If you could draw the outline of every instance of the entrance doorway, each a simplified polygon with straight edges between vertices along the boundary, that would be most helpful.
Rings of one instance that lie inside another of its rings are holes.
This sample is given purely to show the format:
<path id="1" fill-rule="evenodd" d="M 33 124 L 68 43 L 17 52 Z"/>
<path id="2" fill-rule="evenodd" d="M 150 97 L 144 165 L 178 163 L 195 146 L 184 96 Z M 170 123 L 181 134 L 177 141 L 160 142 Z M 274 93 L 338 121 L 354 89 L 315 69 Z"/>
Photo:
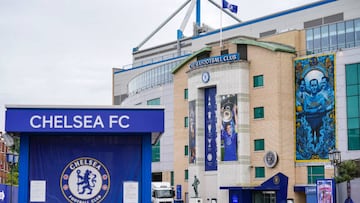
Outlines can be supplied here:
<path id="1" fill-rule="evenodd" d="M 254 191 L 253 194 L 253 203 L 276 203 L 276 192 L 274 191 Z"/>

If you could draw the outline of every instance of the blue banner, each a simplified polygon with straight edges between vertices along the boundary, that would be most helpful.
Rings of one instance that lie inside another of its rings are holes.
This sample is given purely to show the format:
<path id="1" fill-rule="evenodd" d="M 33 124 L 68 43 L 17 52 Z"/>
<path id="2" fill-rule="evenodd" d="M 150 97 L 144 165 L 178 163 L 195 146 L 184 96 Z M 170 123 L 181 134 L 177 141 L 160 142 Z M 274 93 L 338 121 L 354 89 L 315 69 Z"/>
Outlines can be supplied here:
<path id="1" fill-rule="evenodd" d="M 139 183 L 139 189 L 143 183 L 141 175 L 142 167 L 141 155 L 142 137 L 133 135 L 129 136 L 124 135 L 120 136 L 96 136 L 86 135 L 82 136 L 78 135 L 61 136 L 44 135 L 30 136 L 29 160 L 30 164 L 29 171 L 29 177 L 30 185 L 33 180 L 46 182 L 46 202 L 58 203 L 69 202 L 122 202 L 123 196 L 123 181 L 135 181 Z"/>
<path id="2" fill-rule="evenodd" d="M 217 170 L 217 151 L 216 136 L 217 138 L 216 129 L 216 124 L 217 120 L 216 115 L 217 106 L 216 101 L 216 87 L 211 87 L 213 88 L 209 88 L 205 89 L 205 96 L 204 100 L 205 112 L 204 118 L 205 122 L 205 139 L 204 143 L 205 147 L 205 171 L 210 171 Z"/>
<path id="3" fill-rule="evenodd" d="M 6 131 L 11 132 L 118 132 L 163 132 L 164 124 L 164 110 L 162 109 L 151 108 L 147 109 L 126 109 L 114 108 L 92 109 L 75 109 L 69 108 L 65 109 L 55 108 L 7 108 L 6 113 Z"/>

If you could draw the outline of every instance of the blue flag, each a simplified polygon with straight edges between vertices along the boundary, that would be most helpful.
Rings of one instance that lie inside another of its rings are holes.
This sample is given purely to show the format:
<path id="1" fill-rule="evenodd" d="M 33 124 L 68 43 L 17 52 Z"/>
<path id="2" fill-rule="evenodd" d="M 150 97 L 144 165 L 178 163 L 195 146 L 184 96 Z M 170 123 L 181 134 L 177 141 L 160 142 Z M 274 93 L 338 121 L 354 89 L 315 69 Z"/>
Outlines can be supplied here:
<path id="1" fill-rule="evenodd" d="M 236 13 L 237 13 L 238 7 L 239 6 L 231 4 L 225 0 L 222 0 L 222 7 L 230 10 L 231 12 Z"/>

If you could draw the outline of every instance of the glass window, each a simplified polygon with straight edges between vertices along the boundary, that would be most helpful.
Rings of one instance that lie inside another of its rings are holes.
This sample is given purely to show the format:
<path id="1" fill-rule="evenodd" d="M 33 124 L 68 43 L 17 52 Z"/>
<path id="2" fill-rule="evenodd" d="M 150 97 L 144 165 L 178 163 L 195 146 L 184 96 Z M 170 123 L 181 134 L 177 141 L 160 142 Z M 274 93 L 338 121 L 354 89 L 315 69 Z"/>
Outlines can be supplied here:
<path id="1" fill-rule="evenodd" d="M 329 36 L 330 50 L 336 50 L 337 48 L 337 28 L 336 24 L 331 24 L 333 25 L 329 25 Z"/>
<path id="2" fill-rule="evenodd" d="M 307 168 L 308 180 L 308 184 L 316 184 L 316 180 L 319 179 L 323 179 L 325 177 L 325 173 L 324 166 L 308 166 Z"/>
<path id="3" fill-rule="evenodd" d="M 257 107 L 255 108 L 254 109 L 254 119 L 264 118 L 264 107 Z"/>
<path id="4" fill-rule="evenodd" d="M 254 151 L 259 151 L 264 150 L 264 139 L 256 139 L 258 140 L 254 140 Z"/>
<path id="5" fill-rule="evenodd" d="M 348 21 L 346 21 L 345 24 L 345 28 L 346 38 L 345 36 L 346 43 L 346 47 L 354 47 L 355 45 L 355 38 L 354 25 L 354 21 L 352 20 Z"/>
<path id="6" fill-rule="evenodd" d="M 355 45 L 358 46 L 360 45 L 360 19 L 356 19 L 354 22 L 355 26 L 354 24 L 355 28 Z"/>
<path id="7" fill-rule="evenodd" d="M 188 88 L 184 89 L 184 99 L 188 99 L 188 89 L 186 89 Z"/>
<path id="8" fill-rule="evenodd" d="M 184 127 L 187 128 L 188 128 L 189 120 L 188 122 L 188 117 L 184 117 Z"/>
<path id="9" fill-rule="evenodd" d="M 160 141 L 159 141 L 154 145 L 152 145 L 152 162 L 160 162 Z"/>
<path id="10" fill-rule="evenodd" d="M 228 49 L 224 50 L 221 50 L 221 54 L 219 55 L 224 55 L 229 54 L 229 53 Z"/>
<path id="11" fill-rule="evenodd" d="M 171 186 L 174 186 L 174 171 L 171 171 L 170 174 L 170 178 L 171 180 L 170 179 Z"/>
<path id="12" fill-rule="evenodd" d="M 264 84 L 264 80 L 263 75 L 256 75 L 258 76 L 254 76 L 253 79 L 253 87 L 262 87 Z"/>
<path id="13" fill-rule="evenodd" d="M 329 49 L 329 29 L 328 25 L 324 25 L 326 26 L 322 26 L 321 29 L 321 45 L 322 51 L 328 51 Z"/>
<path id="14" fill-rule="evenodd" d="M 188 145 L 185 145 L 184 148 L 184 155 L 187 156 L 188 156 L 189 150 Z"/>
<path id="15" fill-rule="evenodd" d="M 359 78 L 360 68 L 360 64 L 345 64 L 346 80 L 346 95 L 347 101 L 346 99 L 347 105 L 347 123 L 348 131 L 347 129 L 348 143 L 348 150 L 360 150 L 360 82 Z"/>
<path id="16" fill-rule="evenodd" d="M 343 22 L 339 23 L 337 25 L 337 36 L 338 44 L 338 48 L 344 48 L 345 46 L 345 23 Z"/>
<path id="17" fill-rule="evenodd" d="M 185 170 L 184 172 L 185 180 L 188 180 L 189 176 L 188 170 Z"/>
<path id="18" fill-rule="evenodd" d="M 310 29 L 306 30 L 306 42 L 307 50 L 307 54 L 312 54 L 313 52 L 314 47 L 313 44 L 313 29 Z"/>
<path id="19" fill-rule="evenodd" d="M 265 176 L 265 167 L 255 167 L 255 178 L 264 178 Z"/>
<path id="20" fill-rule="evenodd" d="M 321 50 L 321 35 L 320 28 L 314 28 L 313 33 L 314 31 L 313 35 L 314 33 L 314 51 L 315 53 L 319 53 Z"/>
<path id="21" fill-rule="evenodd" d="M 147 101 L 147 105 L 160 105 L 160 98 L 154 98 L 156 99 L 149 100 Z"/>

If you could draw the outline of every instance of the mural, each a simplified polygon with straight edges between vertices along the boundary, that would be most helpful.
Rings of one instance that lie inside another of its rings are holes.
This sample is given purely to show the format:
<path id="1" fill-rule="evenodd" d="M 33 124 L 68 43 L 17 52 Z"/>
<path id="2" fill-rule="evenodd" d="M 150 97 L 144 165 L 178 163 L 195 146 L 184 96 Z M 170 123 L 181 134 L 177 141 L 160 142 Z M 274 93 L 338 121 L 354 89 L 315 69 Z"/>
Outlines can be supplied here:
<path id="1" fill-rule="evenodd" d="M 296 83 L 295 87 L 296 117 L 296 161 L 311 161 L 324 159 L 328 159 L 328 150 L 335 148 L 335 114 L 334 73 L 334 54 L 329 54 L 312 57 L 295 59 L 294 63 L 295 73 L 295 79 Z"/>
<path id="2" fill-rule="evenodd" d="M 222 150 L 221 157 L 222 161 L 235 161 L 238 159 L 237 156 L 237 135 L 238 137 L 237 128 L 237 117 L 238 119 L 237 112 L 237 95 L 235 94 L 233 95 L 225 95 L 221 96 L 221 122 L 222 120 L 221 127 L 221 152 Z"/>
<path id="3" fill-rule="evenodd" d="M 195 101 L 190 101 L 189 104 L 189 147 L 189 155 L 190 153 L 189 159 L 189 163 L 195 163 L 196 157 L 196 136 L 195 138 L 196 132 L 196 122 L 195 105 Z"/>

